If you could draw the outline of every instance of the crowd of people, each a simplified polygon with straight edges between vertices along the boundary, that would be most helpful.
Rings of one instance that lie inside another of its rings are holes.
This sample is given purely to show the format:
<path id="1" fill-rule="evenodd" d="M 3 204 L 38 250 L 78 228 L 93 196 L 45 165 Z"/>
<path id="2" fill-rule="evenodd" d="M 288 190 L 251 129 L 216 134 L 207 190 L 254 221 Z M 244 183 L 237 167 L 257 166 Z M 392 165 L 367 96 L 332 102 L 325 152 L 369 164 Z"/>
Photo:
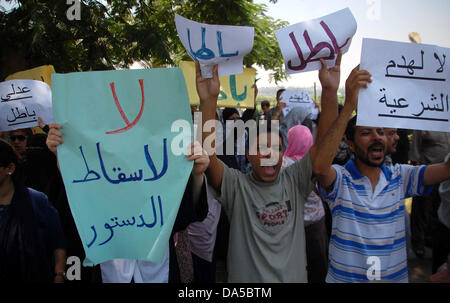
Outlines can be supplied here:
<path id="1" fill-rule="evenodd" d="M 283 90 L 277 92 L 277 105 L 271 109 L 268 101 L 261 102 L 261 112 L 249 109 L 242 115 L 234 108 L 220 109 L 217 104 L 220 87 L 217 66 L 213 70 L 213 78 L 204 78 L 196 61 L 196 83 L 202 117 L 200 128 L 209 120 L 217 120 L 225 126 L 226 121 L 256 120 L 256 137 L 246 132 L 243 138 L 234 138 L 231 144 L 236 145 L 239 139 L 245 140 L 245 155 L 239 154 L 235 145 L 232 154 L 216 155 L 215 150 L 193 142 L 185 159 L 194 163 L 162 263 L 141 260 L 114 259 L 95 266 L 81 268 L 80 282 L 165 283 L 216 283 L 216 260 L 226 262 L 227 282 L 362 282 L 379 281 L 408 282 L 407 255 L 410 249 L 419 257 L 423 257 L 425 246 L 431 246 L 433 252 L 432 281 L 450 281 L 450 132 L 413 131 L 410 143 L 408 130 L 356 125 L 357 93 L 371 84 L 370 72 L 355 67 L 345 82 L 345 104 L 338 105 L 337 91 L 340 83 L 341 53 L 334 67 L 328 68 L 323 60 L 319 76 L 322 88 L 320 113 L 316 118 L 304 107 L 294 108 L 285 115 L 280 97 Z M 0 133 L 0 281 L 62 282 L 66 281 L 66 260 L 70 255 L 85 259 L 85 253 L 73 219 L 58 164 L 57 146 L 63 144 L 64 130 L 59 124 L 44 125 L 40 120 L 40 130 L 22 129 Z M 414 197 L 411 216 L 406 212 L 405 199 Z M 226 134 L 216 146 L 230 144 Z M 215 133 L 202 131 L 202 141 Z M 256 154 L 248 152 L 254 147 Z"/>

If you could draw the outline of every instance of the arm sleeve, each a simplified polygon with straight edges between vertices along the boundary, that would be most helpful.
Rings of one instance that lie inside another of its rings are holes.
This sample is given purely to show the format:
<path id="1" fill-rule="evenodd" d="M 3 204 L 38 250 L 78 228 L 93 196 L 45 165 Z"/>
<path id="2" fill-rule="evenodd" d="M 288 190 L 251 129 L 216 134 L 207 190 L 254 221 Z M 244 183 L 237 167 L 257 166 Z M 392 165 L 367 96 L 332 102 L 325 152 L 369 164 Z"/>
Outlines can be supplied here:
<path id="1" fill-rule="evenodd" d="M 434 187 L 433 185 L 428 186 L 424 186 L 423 183 L 424 174 L 427 167 L 426 165 L 415 166 L 409 165 L 401 165 L 401 171 L 402 177 L 404 181 L 404 198 L 408 198 L 414 196 L 428 196 L 432 191 Z"/>
<path id="2" fill-rule="evenodd" d="M 320 195 L 325 202 L 327 202 L 331 211 L 334 207 L 341 187 L 343 177 L 342 172 L 338 165 L 334 165 L 332 166 L 336 173 L 336 177 L 333 183 L 331 188 L 328 192 L 319 184 L 318 186 L 318 190 Z"/>
<path id="3" fill-rule="evenodd" d="M 301 194 L 303 196 L 305 201 L 314 188 L 315 179 L 312 173 L 312 163 L 309 151 L 305 156 L 291 165 L 285 169 L 285 173 L 291 175 L 294 179 L 296 186 L 298 186 Z"/>

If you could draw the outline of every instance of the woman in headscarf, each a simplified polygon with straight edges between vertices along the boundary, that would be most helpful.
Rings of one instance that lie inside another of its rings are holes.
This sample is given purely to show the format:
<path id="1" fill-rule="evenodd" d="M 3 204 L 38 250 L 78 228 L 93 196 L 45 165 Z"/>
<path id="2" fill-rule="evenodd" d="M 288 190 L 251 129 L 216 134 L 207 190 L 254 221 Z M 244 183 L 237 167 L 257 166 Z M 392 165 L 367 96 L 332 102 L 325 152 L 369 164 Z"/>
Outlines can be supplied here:
<path id="1" fill-rule="evenodd" d="M 46 196 L 42 193 L 26 187 L 21 183 L 16 169 L 18 164 L 18 158 L 12 146 L 5 141 L 0 140 L 0 281 L 17 282 L 64 282 L 65 257 L 64 239 L 57 212 L 49 202 Z"/>
<path id="2" fill-rule="evenodd" d="M 324 208 L 321 199 L 317 193 L 316 186 L 309 196 L 304 206 L 304 218 L 306 246 L 308 283 L 324 283 L 327 274 L 328 266 L 328 241 L 325 222 L 324 218 L 325 214 Z M 304 156 L 313 144 L 313 137 L 308 127 L 301 125 L 297 125 L 289 129 L 287 137 L 287 148 L 283 156 L 282 168 L 289 166 Z"/>

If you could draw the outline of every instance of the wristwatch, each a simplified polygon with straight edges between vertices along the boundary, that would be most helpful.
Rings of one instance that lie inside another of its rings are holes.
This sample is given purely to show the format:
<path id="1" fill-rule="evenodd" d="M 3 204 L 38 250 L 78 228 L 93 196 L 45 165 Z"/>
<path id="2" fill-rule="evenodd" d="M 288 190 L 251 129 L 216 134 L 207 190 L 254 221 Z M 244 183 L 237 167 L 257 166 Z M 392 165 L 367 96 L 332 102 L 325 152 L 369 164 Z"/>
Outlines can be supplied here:
<path id="1" fill-rule="evenodd" d="M 65 281 L 66 279 L 66 273 L 64 272 L 57 272 L 56 271 L 55 276 L 61 276 Z"/>

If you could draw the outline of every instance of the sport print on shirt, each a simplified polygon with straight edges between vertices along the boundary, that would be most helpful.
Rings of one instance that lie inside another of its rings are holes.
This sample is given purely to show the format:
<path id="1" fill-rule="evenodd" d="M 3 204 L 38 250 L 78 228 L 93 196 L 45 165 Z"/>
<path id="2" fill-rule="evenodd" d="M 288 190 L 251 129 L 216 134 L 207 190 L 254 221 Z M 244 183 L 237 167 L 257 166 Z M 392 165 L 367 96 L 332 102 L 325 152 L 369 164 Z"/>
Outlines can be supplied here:
<path id="1" fill-rule="evenodd" d="M 289 222 L 292 216 L 292 211 L 291 202 L 292 201 L 288 200 L 284 202 L 271 202 L 267 204 L 261 208 L 256 208 L 256 214 L 264 230 L 272 232 L 278 232 L 283 226 Z"/>

